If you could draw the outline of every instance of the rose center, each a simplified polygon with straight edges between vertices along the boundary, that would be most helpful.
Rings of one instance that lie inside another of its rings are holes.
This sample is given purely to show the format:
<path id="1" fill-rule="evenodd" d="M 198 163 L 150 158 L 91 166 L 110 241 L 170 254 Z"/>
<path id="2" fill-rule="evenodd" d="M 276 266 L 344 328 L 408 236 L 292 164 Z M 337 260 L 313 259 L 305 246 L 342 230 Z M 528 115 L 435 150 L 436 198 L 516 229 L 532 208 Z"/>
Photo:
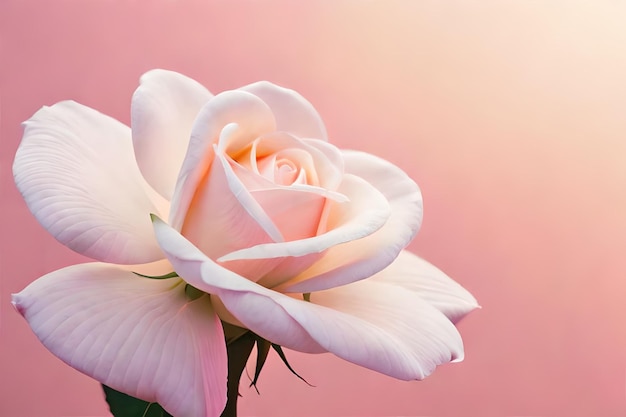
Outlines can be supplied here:
<path id="1" fill-rule="evenodd" d="M 305 151 L 298 149 L 286 149 L 258 159 L 255 164 L 259 174 L 276 184 L 287 186 L 295 184 L 309 184 L 308 177 L 308 173 L 314 169 L 307 170 L 307 166 L 312 164 L 307 164 L 307 155 Z"/>
<path id="2" fill-rule="evenodd" d="M 286 159 L 281 159 L 276 161 L 274 171 L 274 182 L 278 184 L 285 185 L 290 185 L 297 181 L 298 177 L 299 169 L 293 161 Z"/>

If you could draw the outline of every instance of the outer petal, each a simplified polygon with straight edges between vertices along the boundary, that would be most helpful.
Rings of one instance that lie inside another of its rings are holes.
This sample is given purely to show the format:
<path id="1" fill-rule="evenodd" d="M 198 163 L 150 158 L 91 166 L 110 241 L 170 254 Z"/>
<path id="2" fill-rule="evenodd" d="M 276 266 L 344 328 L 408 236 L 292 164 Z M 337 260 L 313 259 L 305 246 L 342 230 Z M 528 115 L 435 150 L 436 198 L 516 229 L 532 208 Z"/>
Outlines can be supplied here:
<path id="1" fill-rule="evenodd" d="M 346 172 L 359 176 L 380 191 L 387 199 L 391 208 L 391 214 L 384 226 L 374 233 L 362 239 L 350 241 L 344 244 L 331 247 L 319 261 L 283 289 L 288 292 L 312 292 L 330 288 L 366 278 L 383 269 L 390 264 L 415 236 L 421 224 L 423 210 L 421 193 L 416 183 L 395 165 L 367 153 L 352 151 L 344 151 Z"/>
<path id="2" fill-rule="evenodd" d="M 311 295 L 311 303 L 264 288 L 224 269 L 204 255 L 174 230 L 158 219 L 154 224 L 157 237 L 176 271 L 195 286 L 218 296 L 225 307 L 234 317 L 252 331 L 273 342 L 292 349 L 313 352 L 323 349 L 354 363 L 400 379 L 422 379 L 433 371 L 436 365 L 455 360 L 461 360 L 463 356 L 462 341 L 454 325 L 439 311 L 412 293 L 394 285 L 365 281 Z"/>
<path id="3" fill-rule="evenodd" d="M 456 322 L 473 310 L 479 307 L 475 298 L 464 288 L 433 265 L 413 254 L 407 251 L 402 251 L 396 260 L 386 268 L 369 279 L 374 281 L 396 286 L 411 291 L 446 315 L 451 321 Z"/>
<path id="4" fill-rule="evenodd" d="M 156 235 L 165 253 L 179 275 L 188 283 L 210 294 L 220 296 L 226 293 L 221 290 L 229 290 L 242 293 L 258 291 L 269 293 L 273 292 L 233 272 L 218 265 L 211 260 L 189 241 L 169 225 L 155 217 L 153 221 Z M 312 353 L 319 353 L 324 351 L 298 324 L 282 316 L 276 316 L 276 320 L 281 320 L 282 325 L 276 329 L 276 334 L 266 338 L 277 343 L 290 346 L 297 350 Z M 249 306 L 251 312 L 256 312 L 256 319 L 261 321 L 273 316 L 270 311 L 263 311 L 264 306 L 276 310 L 279 306 L 253 304 Z M 210 282 L 203 279 L 203 268 L 211 268 L 215 274 Z"/>
<path id="5" fill-rule="evenodd" d="M 208 90 L 194 80 L 175 72 L 157 69 L 145 73 L 140 80 L 140 85 L 133 95 L 131 109 L 131 121 L 133 141 L 138 165 L 147 181 L 164 197 L 169 200 L 172 195 L 177 177 L 188 145 L 193 123 L 203 105 L 211 99 L 212 95 Z"/>
<path id="6" fill-rule="evenodd" d="M 252 94 L 240 91 L 228 91 L 219 94 L 209 101 L 201 110 L 194 124 L 188 149 L 177 182 L 172 202 L 170 222 L 175 228 L 180 229 L 190 203 L 193 198 L 199 183 L 210 168 L 214 157 L 214 145 L 219 143 L 220 151 L 226 152 L 238 150 L 259 136 L 275 130 L 275 121 L 270 109 L 262 100 Z M 220 140 L 220 136 L 227 125 L 231 125 L 228 130 L 226 137 Z"/>
<path id="7" fill-rule="evenodd" d="M 135 162 L 129 128 L 115 120 L 94 110 L 71 101 L 66 101 L 39 110 L 25 125 L 24 136 L 16 155 L 13 168 L 16 183 L 31 211 L 42 225 L 59 241 L 74 250 L 97 260 L 119 263 L 146 263 L 163 257 L 155 241 L 150 222 L 149 213 L 159 212 L 166 216 L 167 204 L 143 179 Z"/>
<path id="8" fill-rule="evenodd" d="M 150 402 L 158 402 L 169 412 L 178 417 L 219 416 L 226 403 L 227 358 L 224 337 L 220 322 L 213 310 L 208 295 L 192 301 L 185 296 L 185 283 L 180 279 L 150 280 L 107 264 L 82 264 L 59 270 L 42 277 L 14 296 L 13 303 L 45 346 L 62 360 L 78 370 L 115 389 Z"/>
<path id="9" fill-rule="evenodd" d="M 325 127 L 321 118 L 311 103 L 294 90 L 281 87 L 266 81 L 261 81 L 239 88 L 242 90 L 250 92 L 262 99 L 272 110 L 276 118 L 277 126 L 278 130 L 291 133 L 302 138 L 310 138 L 327 140 L 327 136 Z"/>

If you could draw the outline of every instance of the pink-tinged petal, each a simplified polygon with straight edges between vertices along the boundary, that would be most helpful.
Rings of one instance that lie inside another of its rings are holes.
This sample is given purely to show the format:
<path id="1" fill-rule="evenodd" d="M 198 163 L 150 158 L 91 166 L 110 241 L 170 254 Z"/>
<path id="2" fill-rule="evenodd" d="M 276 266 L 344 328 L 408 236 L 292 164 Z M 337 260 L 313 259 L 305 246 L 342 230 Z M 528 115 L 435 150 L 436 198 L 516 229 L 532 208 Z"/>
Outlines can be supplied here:
<path id="1" fill-rule="evenodd" d="M 210 294 L 212 298 L 217 297 L 224 297 L 228 298 L 230 293 L 250 294 L 254 298 L 254 292 L 259 291 L 267 294 L 275 293 L 217 264 L 204 254 L 188 240 L 173 228 L 155 216 L 153 220 L 155 233 L 160 244 L 177 273 L 187 282 L 197 288 Z M 300 351 L 312 353 L 320 353 L 324 351 L 302 328 L 298 323 L 289 317 L 279 314 L 280 306 L 276 305 L 268 299 L 263 299 L 258 302 L 253 301 L 248 307 L 251 317 L 248 322 L 267 320 L 269 318 L 276 321 L 275 333 L 265 333 L 264 337 L 272 342 L 291 347 Z M 205 274 L 213 274 L 209 281 L 205 278 Z M 215 303 L 224 306 L 221 301 Z M 222 318 L 228 321 L 228 316 Z"/>
<path id="2" fill-rule="evenodd" d="M 24 123 L 25 129 L 23 138 L 15 158 L 13 169 L 16 184 L 31 211 L 42 225 L 59 241 L 75 251 L 97 260 L 122 264 L 143 263 L 154 261 L 163 257 L 153 235 L 149 213 L 167 214 L 167 202 L 145 182 L 135 162 L 130 129 L 119 122 L 94 110 L 74 102 L 66 101 L 41 109 L 29 120 Z"/>
<path id="3" fill-rule="evenodd" d="M 172 200 L 172 206 L 170 214 L 170 222 L 175 228 L 180 229 L 188 209 L 200 182 L 211 167 L 215 155 L 213 145 L 219 143 L 220 151 L 227 153 L 242 151 L 245 146 L 261 135 L 271 132 L 275 130 L 275 122 L 273 114 L 269 108 L 262 100 L 250 93 L 239 91 L 229 91 L 219 94 L 212 98 L 200 111 L 192 129 L 191 137 L 186 155 L 181 168 Z M 228 125 L 233 125 L 227 135 L 220 140 L 223 130 Z"/>
<path id="4" fill-rule="evenodd" d="M 258 161 L 258 167 L 260 174 L 266 177 L 274 183 L 287 186 L 296 183 L 318 185 L 317 174 L 310 154 L 301 149 L 293 148 L 287 148 L 282 150 L 278 150 L 276 153 L 263 158 Z"/>
<path id="5" fill-rule="evenodd" d="M 140 80 L 140 85 L 133 95 L 131 109 L 131 122 L 133 142 L 138 165 L 146 180 L 164 197 L 169 200 L 172 195 L 177 178 L 190 138 L 193 122 L 204 104 L 210 100 L 212 95 L 207 89 L 193 79 L 172 71 L 157 69 L 145 73 Z"/>
<path id="6" fill-rule="evenodd" d="M 321 223 L 327 226 L 328 231 L 312 238 L 286 242 L 262 244 L 245 249 L 238 250 L 221 257 L 219 261 L 226 261 L 244 259 L 255 259 L 274 258 L 288 256 L 301 256 L 313 253 L 318 253 L 342 243 L 360 239 L 372 234 L 384 226 L 390 214 L 389 204 L 381 193 L 365 181 L 353 175 L 347 174 L 337 191 L 349 198 L 350 202 L 340 203 L 327 200 L 326 208 Z"/>
<path id="7" fill-rule="evenodd" d="M 301 158 L 300 162 L 307 174 L 307 184 L 317 186 L 330 190 L 335 190 L 341 182 L 343 175 L 343 158 L 339 150 L 332 145 L 322 141 L 309 139 L 302 140 L 290 134 L 283 132 L 275 132 L 271 134 L 260 138 L 254 144 L 254 157 L 262 162 L 264 157 L 278 155 L 290 149 L 298 149 L 306 152 L 309 158 Z"/>
<path id="8" fill-rule="evenodd" d="M 211 168 L 199 184 L 199 189 L 195 196 L 189 209 L 181 232 L 212 258 L 216 258 L 230 252 L 263 242 L 283 241 L 283 239 L 277 227 L 232 172 L 230 165 L 223 155 L 217 154 L 216 159 Z"/>
<path id="9" fill-rule="evenodd" d="M 350 200 L 344 195 L 338 192 L 315 186 L 303 184 L 294 184 L 287 186 L 276 184 L 255 172 L 239 164 L 230 163 L 231 167 L 234 173 L 239 179 L 248 191 L 253 192 L 259 190 L 289 190 L 295 192 L 302 192 L 314 194 L 333 200 L 339 203 L 343 203 Z"/>
<path id="10" fill-rule="evenodd" d="M 370 279 L 392 285 L 411 291 L 446 315 L 452 322 L 456 322 L 473 310 L 479 307 L 476 299 L 464 288 L 436 267 L 419 257 L 407 251 L 402 251 L 396 260 L 386 268 Z"/>
<path id="11" fill-rule="evenodd" d="M 315 263 L 322 257 L 324 252 L 320 252 L 296 257 L 270 258 L 278 261 L 273 269 L 269 270 L 259 279 L 254 281 L 265 287 L 274 289 L 281 286 L 285 282 L 289 281 Z M 250 265 L 269 260 L 242 260 L 223 263 L 221 264 L 230 269 L 230 264 L 234 262 L 241 262 Z"/>
<path id="12" fill-rule="evenodd" d="M 421 224 L 423 210 L 421 193 L 417 184 L 395 165 L 369 154 L 352 151 L 344 151 L 346 172 L 362 178 L 383 194 L 390 204 L 391 214 L 384 226 L 374 233 L 362 239 L 331 247 L 320 260 L 282 290 L 289 292 L 312 292 L 350 283 L 366 278 L 383 269 L 390 264 L 415 236 Z"/>
<path id="13" fill-rule="evenodd" d="M 309 234 L 314 234 L 324 225 L 320 223 L 320 216 L 314 211 L 320 208 L 315 206 L 324 204 L 324 199 L 329 198 L 337 202 L 344 202 L 349 201 L 347 197 L 337 192 L 328 191 L 322 188 L 303 185 L 286 187 L 273 184 L 265 178 L 236 164 L 231 162 L 230 167 L 245 188 L 239 192 L 239 196 L 250 194 L 267 214 L 271 216 L 272 221 L 286 240 L 303 237 Z M 289 280 L 310 266 L 321 257 L 321 253 L 314 253 L 307 255 L 295 257 L 291 256 L 265 259 L 261 260 L 240 260 L 223 262 L 224 266 L 250 279 L 270 288 Z M 198 239 L 206 239 L 209 245 L 218 243 L 214 239 L 210 239 L 209 235 L 198 233 Z M 241 223 L 242 219 L 237 213 L 229 212 L 233 219 Z M 203 221 L 207 221 L 208 217 L 198 217 Z M 282 211 L 286 211 L 287 215 L 282 215 Z M 190 210 L 190 215 L 195 213 Z M 299 212 L 299 206 L 303 212 Z"/>
<path id="14" fill-rule="evenodd" d="M 266 243 L 284 240 L 279 230 L 260 205 L 235 176 L 229 163 L 219 152 L 209 171 L 199 184 L 199 188 L 189 209 L 181 232 L 211 258 L 216 259 L 227 253 L 261 243 Z M 279 260 L 270 260 L 253 264 L 241 262 L 230 263 L 228 267 L 252 280 L 256 280 L 275 267 Z"/>
<path id="15" fill-rule="evenodd" d="M 249 193 L 271 219 L 286 241 L 290 241 L 309 238 L 315 236 L 317 231 L 326 199 L 318 194 L 286 189 L 271 189 L 267 190 L 256 190 Z"/>
<path id="16" fill-rule="evenodd" d="M 335 191 L 342 180 L 343 174 L 343 158 L 338 149 L 328 143 L 317 140 L 300 140 L 290 135 L 278 132 L 256 140 L 249 151 L 242 153 L 236 160 L 237 164 L 231 164 L 233 171 L 249 191 L 276 189 L 289 190 L 294 190 L 313 193 L 332 199 L 338 202 L 344 202 L 348 201 L 347 197 Z M 287 148 L 305 151 L 310 158 L 303 164 L 307 179 L 306 183 L 297 183 L 289 185 L 278 184 L 258 171 L 256 158 L 266 158 L 273 153 Z"/>
<path id="17" fill-rule="evenodd" d="M 333 353 L 345 359 L 400 379 L 422 379 L 432 373 L 437 365 L 460 361 L 464 358 L 463 342 L 457 330 L 444 314 L 409 291 L 394 285 L 388 285 L 378 281 L 362 280 L 351 284 L 311 294 L 310 298 L 311 302 L 345 314 L 351 318 L 328 339 L 330 344 L 342 336 L 351 343 L 335 347 Z M 328 331 L 328 323 L 318 324 L 316 330 L 322 334 Z M 351 346 L 355 341 L 360 345 L 358 350 Z"/>
<path id="18" fill-rule="evenodd" d="M 211 182 L 217 186 L 222 183 L 228 186 L 230 193 L 237 201 L 241 207 L 262 229 L 274 242 L 281 242 L 285 240 L 279 229 L 261 205 L 246 188 L 239 178 L 235 174 L 231 165 L 234 161 L 227 159 L 226 155 L 216 151 L 216 163 L 212 166 L 216 168 L 212 175 L 209 175 Z M 252 240 L 241 246 L 246 247 L 255 243 Z M 211 189 L 211 184 L 207 184 L 206 189 Z M 202 186 L 203 190 L 198 193 L 202 193 L 206 190 Z"/>
<path id="19" fill-rule="evenodd" d="M 185 283 L 179 279 L 154 280 L 142 277 L 108 264 L 81 264 L 55 271 L 37 280 L 12 298 L 16 309 L 24 316 L 39 339 L 53 353 L 72 367 L 115 389 L 150 402 L 158 402 L 170 413 L 178 417 L 219 416 L 226 403 L 227 358 L 224 337 L 221 325 L 207 295 L 192 300 L 186 296 Z"/>
<path id="20" fill-rule="evenodd" d="M 399 379 L 422 379 L 431 373 L 437 365 L 463 359 L 463 342 L 455 327 L 441 312 L 409 291 L 394 285 L 367 280 L 310 295 L 310 302 L 299 299 L 299 295 L 290 296 L 265 288 L 225 269 L 205 256 L 173 229 L 161 221 L 155 220 L 155 231 L 164 251 L 178 273 L 193 285 L 219 297 L 223 307 L 247 328 L 270 341 L 292 349 L 308 352 L 328 351 L 346 360 Z"/>
<path id="21" fill-rule="evenodd" d="M 261 81 L 240 88 L 240 90 L 248 91 L 262 99 L 272 110 L 276 118 L 277 130 L 288 132 L 302 138 L 312 138 L 316 139 L 327 140 L 326 130 L 323 121 L 311 103 L 294 90 L 281 87 L 266 81 Z"/>
<path id="22" fill-rule="evenodd" d="M 315 149 L 321 154 L 325 156 L 322 159 L 317 152 L 310 151 L 314 155 L 316 155 L 317 167 L 319 174 L 322 179 L 322 186 L 333 191 L 341 183 L 345 170 L 343 156 L 340 150 L 332 144 L 320 140 L 312 139 L 303 139 L 303 142 L 311 148 Z"/>

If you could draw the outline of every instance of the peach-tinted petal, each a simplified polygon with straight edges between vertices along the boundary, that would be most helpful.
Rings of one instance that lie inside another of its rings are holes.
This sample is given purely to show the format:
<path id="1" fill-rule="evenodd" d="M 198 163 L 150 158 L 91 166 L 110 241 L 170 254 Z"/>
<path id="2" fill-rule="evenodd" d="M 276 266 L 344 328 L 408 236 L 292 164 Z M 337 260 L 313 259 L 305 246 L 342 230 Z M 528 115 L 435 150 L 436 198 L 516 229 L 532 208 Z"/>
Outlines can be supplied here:
<path id="1" fill-rule="evenodd" d="M 182 229 L 183 234 L 211 258 L 216 259 L 229 252 L 261 243 L 266 243 L 283 240 L 280 230 L 267 215 L 261 206 L 233 173 L 231 165 L 222 154 L 218 153 L 209 171 L 200 184 L 200 189 L 191 204 Z M 227 267 L 248 278 L 256 281 L 275 267 L 281 261 L 273 258 L 252 263 L 241 261 L 230 262 Z"/>
<path id="2" fill-rule="evenodd" d="M 245 195 L 249 192 L 252 197 L 260 203 L 262 209 L 266 210 L 264 203 L 277 204 L 276 196 L 293 210 L 299 204 L 304 206 L 304 210 L 310 212 L 315 209 L 315 205 L 309 206 L 307 202 L 318 203 L 325 197 L 341 203 L 349 201 L 345 195 L 320 188 L 306 185 L 290 186 L 282 186 L 274 184 L 265 178 L 231 161 L 230 166 L 245 188 Z M 254 281 L 268 287 L 272 287 L 292 278 L 300 272 L 306 269 L 322 255 L 318 253 L 297 257 L 284 257 L 250 260 L 246 259 L 222 262 L 224 266 Z M 313 230 L 311 222 L 296 223 L 292 229 L 293 219 L 299 218 L 302 213 L 288 212 L 282 206 L 277 206 L 272 221 L 282 235 L 286 235 L 286 240 L 296 236 L 304 236 Z M 286 211 L 283 215 L 279 215 L 282 211 Z M 241 217 L 233 219 L 241 221 Z M 319 215 L 317 220 L 319 224 Z"/>
<path id="3" fill-rule="evenodd" d="M 396 260 L 386 268 L 371 278 L 372 280 L 400 287 L 406 290 L 412 291 L 418 296 L 436 308 L 448 317 L 451 321 L 456 322 L 470 312 L 479 307 L 476 299 L 464 288 L 433 265 L 419 257 L 407 251 L 402 251 Z"/>
<path id="4" fill-rule="evenodd" d="M 417 184 L 395 165 L 367 153 L 351 151 L 344 151 L 346 172 L 362 178 L 383 194 L 390 204 L 391 214 L 384 226 L 374 233 L 364 238 L 331 247 L 319 261 L 283 289 L 289 292 L 312 292 L 334 287 L 366 278 L 383 269 L 392 262 L 414 237 L 421 224 L 423 210 L 421 194 Z"/>
<path id="5" fill-rule="evenodd" d="M 172 206 L 170 216 L 170 224 L 179 229 L 182 225 L 187 211 L 197 189 L 199 183 L 209 170 L 214 158 L 214 145 L 219 143 L 219 150 L 225 153 L 241 151 L 248 144 L 258 137 L 275 130 L 275 124 L 274 117 L 269 108 L 262 100 L 250 93 L 239 91 L 228 91 L 219 94 L 214 97 L 201 109 L 193 126 L 188 149 L 181 168 L 172 200 Z M 222 134 L 226 125 L 231 125 L 227 135 Z"/>
<path id="6" fill-rule="evenodd" d="M 250 154 L 246 154 L 246 158 L 238 158 L 237 161 L 252 171 L 263 175 L 267 178 L 273 179 L 273 175 L 264 175 L 263 168 L 265 158 L 276 160 L 282 153 L 291 150 L 304 151 L 297 161 L 306 174 L 306 184 L 320 187 L 332 191 L 336 189 L 342 180 L 343 172 L 343 157 L 338 149 L 329 143 L 320 140 L 308 139 L 301 140 L 290 134 L 283 132 L 275 132 L 271 134 L 262 136 L 253 143 Z M 244 161 L 250 157 L 250 161 Z"/>
<path id="7" fill-rule="evenodd" d="M 253 143 L 250 151 L 241 155 L 236 161 L 238 163 L 231 163 L 233 171 L 249 191 L 277 189 L 307 192 L 317 194 L 339 202 L 346 202 L 349 198 L 335 191 L 343 178 L 343 159 L 338 149 L 327 143 L 317 140 L 300 140 L 284 133 L 275 133 L 265 137 L 261 137 Z M 277 151 L 283 148 L 295 148 L 300 151 L 304 151 L 308 156 L 305 162 L 301 164 L 305 173 L 306 181 L 289 185 L 284 185 L 273 182 L 271 176 L 267 177 L 259 173 L 256 158 L 269 158 L 268 154 L 272 154 L 273 146 Z"/>
<path id="8" fill-rule="evenodd" d="M 216 258 L 232 251 L 264 242 L 270 242 L 283 239 L 277 227 L 236 177 L 233 172 L 228 162 L 223 155 L 218 154 L 208 173 L 202 180 L 188 212 L 181 232 L 212 258 Z"/>
<path id="9" fill-rule="evenodd" d="M 315 194 L 335 201 L 339 203 L 343 203 L 349 201 L 347 197 L 339 192 L 316 186 L 304 184 L 292 184 L 288 186 L 276 184 L 259 174 L 237 163 L 230 163 L 232 170 L 248 191 L 253 192 L 259 190 L 289 190 L 295 192 L 303 192 Z"/>
<path id="10" fill-rule="evenodd" d="M 431 373 L 437 365 L 463 359 L 462 341 L 454 325 L 438 310 L 409 291 L 394 285 L 366 280 L 310 295 L 310 302 L 273 291 L 245 279 L 222 267 L 205 256 L 187 240 L 162 221 L 155 220 L 155 233 L 166 255 L 177 271 L 195 286 L 218 296 L 224 307 L 241 323 L 254 332 L 270 341 L 295 350 L 314 352 L 325 350 L 354 363 L 400 379 L 422 379 Z"/>
<path id="11" fill-rule="evenodd" d="M 321 178 L 321 185 L 327 189 L 334 190 L 341 183 L 345 170 L 343 156 L 340 150 L 332 144 L 320 140 L 312 139 L 303 139 L 303 143 L 307 145 L 309 150 L 316 158 L 317 168 L 318 174 Z M 315 149 L 321 154 L 325 157 L 321 158 L 318 153 L 311 150 L 311 148 Z"/>
<path id="12" fill-rule="evenodd" d="M 318 228 L 322 212 L 326 199 L 318 194 L 294 190 L 273 188 L 275 189 L 252 191 L 250 194 L 259 204 L 272 220 L 286 241 L 290 241 L 307 238 L 315 236 Z"/>
<path id="13" fill-rule="evenodd" d="M 154 261 L 164 257 L 155 241 L 149 217 L 150 212 L 167 216 L 167 202 L 146 183 L 138 169 L 134 157 L 130 129 L 119 122 L 92 109 L 71 101 L 65 101 L 39 110 L 25 125 L 24 136 L 16 155 L 13 168 L 16 183 L 31 211 L 42 225 L 58 240 L 75 251 L 101 261 L 120 263 L 142 263 Z"/>
<path id="14" fill-rule="evenodd" d="M 117 390 L 147 401 L 160 403 L 168 412 L 178 417 L 219 416 L 226 402 L 227 359 L 223 331 L 207 295 L 192 300 L 186 295 L 184 282 L 179 279 L 154 280 L 139 277 L 132 273 L 107 264 L 81 264 L 55 271 L 37 280 L 12 298 L 16 309 L 24 316 L 39 339 L 53 353 L 74 368 Z"/>
<path id="15" fill-rule="evenodd" d="M 133 142 L 138 165 L 147 181 L 162 195 L 169 200 L 172 195 L 178 175 L 190 138 L 193 122 L 204 104 L 210 100 L 213 95 L 198 82 L 176 72 L 158 69 L 145 73 L 140 80 L 140 85 L 133 95 L 131 109 L 131 122 Z"/>
<path id="16" fill-rule="evenodd" d="M 311 138 L 327 140 L 326 130 L 323 121 L 311 103 L 294 90 L 281 87 L 266 81 L 261 81 L 240 88 L 240 90 L 248 91 L 261 98 L 272 110 L 276 118 L 277 130 L 288 132 L 302 138 Z"/>
<path id="17" fill-rule="evenodd" d="M 312 238 L 278 243 L 263 244 L 232 252 L 220 258 L 220 262 L 238 259 L 255 259 L 272 258 L 288 256 L 301 256 L 313 253 L 318 253 L 339 244 L 359 239 L 372 234 L 383 226 L 389 217 L 390 211 L 389 205 L 383 195 L 369 184 L 358 177 L 347 174 L 337 191 L 348 197 L 350 201 L 342 203 L 327 200 L 327 209 L 322 220 L 329 230 Z"/>

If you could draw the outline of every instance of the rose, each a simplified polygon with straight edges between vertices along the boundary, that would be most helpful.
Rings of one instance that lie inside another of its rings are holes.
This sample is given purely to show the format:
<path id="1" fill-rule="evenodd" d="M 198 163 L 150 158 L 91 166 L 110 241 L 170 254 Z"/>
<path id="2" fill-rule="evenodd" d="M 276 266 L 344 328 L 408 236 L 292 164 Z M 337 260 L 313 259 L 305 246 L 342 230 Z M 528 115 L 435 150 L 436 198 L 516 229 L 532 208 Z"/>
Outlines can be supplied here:
<path id="1" fill-rule="evenodd" d="M 63 244 L 100 262 L 71 266 L 45 275 L 14 296 L 14 304 L 47 348 L 70 365 L 105 384 L 139 398 L 157 402 L 177 417 L 220 414 L 226 400 L 226 352 L 221 320 L 241 326 L 278 345 L 305 352 L 331 352 L 344 359 L 400 379 L 423 379 L 439 364 L 463 358 L 462 341 L 453 323 L 477 306 L 473 296 L 433 266 L 404 250 L 420 226 L 422 209 L 419 187 L 396 166 L 371 155 L 353 151 L 341 151 L 327 142 L 325 128 L 315 109 L 296 92 L 263 82 L 213 96 L 197 82 L 174 72 L 155 70 L 144 75 L 132 101 L 130 128 L 79 103 L 63 102 L 40 109 L 28 122 L 14 164 L 15 181 L 31 211 L 43 226 Z M 170 279 L 149 279 L 144 276 L 172 273 Z"/>

